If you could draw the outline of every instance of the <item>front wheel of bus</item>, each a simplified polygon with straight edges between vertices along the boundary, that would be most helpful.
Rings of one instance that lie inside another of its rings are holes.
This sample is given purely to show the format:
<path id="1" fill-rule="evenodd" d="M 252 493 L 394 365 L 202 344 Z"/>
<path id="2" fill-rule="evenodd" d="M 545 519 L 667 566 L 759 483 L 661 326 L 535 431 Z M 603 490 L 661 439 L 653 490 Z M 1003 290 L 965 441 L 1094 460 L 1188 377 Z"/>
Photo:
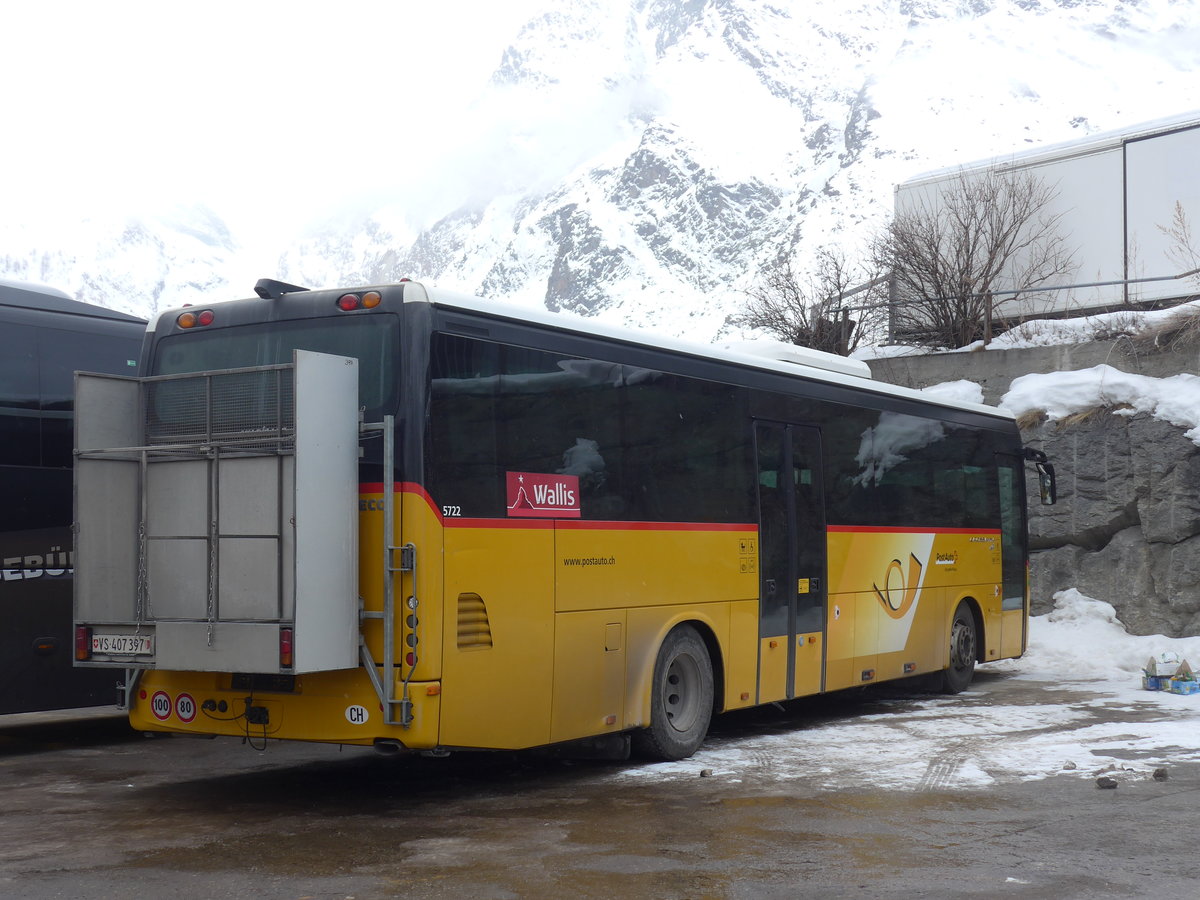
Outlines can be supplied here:
<path id="1" fill-rule="evenodd" d="M 690 757 L 701 745 L 707 733 L 713 710 L 714 682 L 711 660 L 706 645 L 694 628 L 688 625 L 681 625 L 670 632 L 660 648 L 655 664 L 651 689 L 651 723 L 649 728 L 634 735 L 634 745 L 640 755 L 664 761 L 672 761 Z"/>
<path id="2" fill-rule="evenodd" d="M 977 640 L 975 619 L 966 603 L 960 603 L 955 613 L 950 630 L 949 667 L 942 672 L 942 688 L 945 693 L 956 694 L 966 689 L 972 680 L 977 657 Z"/>

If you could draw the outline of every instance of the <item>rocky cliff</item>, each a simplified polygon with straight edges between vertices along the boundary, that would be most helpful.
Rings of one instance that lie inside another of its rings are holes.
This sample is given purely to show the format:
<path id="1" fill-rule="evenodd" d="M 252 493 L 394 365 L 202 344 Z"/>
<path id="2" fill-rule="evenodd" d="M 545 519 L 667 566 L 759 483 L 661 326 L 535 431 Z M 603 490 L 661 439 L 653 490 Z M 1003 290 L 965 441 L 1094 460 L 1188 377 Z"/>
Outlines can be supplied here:
<path id="1" fill-rule="evenodd" d="M 1032 595 L 1035 615 L 1050 611 L 1053 592 L 1070 587 L 1113 604 L 1126 627 L 1135 634 L 1200 635 L 1200 447 L 1184 437 L 1183 429 L 1145 414 L 1127 417 L 1102 409 L 1072 420 L 1039 424 L 1025 431 L 1026 443 L 1044 450 L 1055 461 L 1059 482 L 1059 501 L 1054 507 L 1033 506 L 1030 522 Z"/>

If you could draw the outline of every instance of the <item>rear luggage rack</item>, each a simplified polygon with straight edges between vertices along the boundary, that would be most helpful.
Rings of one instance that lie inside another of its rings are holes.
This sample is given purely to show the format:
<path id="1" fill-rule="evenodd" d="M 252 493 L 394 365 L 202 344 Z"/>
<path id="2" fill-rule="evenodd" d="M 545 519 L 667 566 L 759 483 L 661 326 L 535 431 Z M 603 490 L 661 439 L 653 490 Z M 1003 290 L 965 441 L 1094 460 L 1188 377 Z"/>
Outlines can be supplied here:
<path id="1" fill-rule="evenodd" d="M 190 671 L 289 674 L 351 668 L 358 666 L 357 515 L 359 433 L 357 360 L 297 350 L 293 364 L 145 378 L 77 375 L 75 624 L 104 639 L 92 641 L 91 664 Z"/>

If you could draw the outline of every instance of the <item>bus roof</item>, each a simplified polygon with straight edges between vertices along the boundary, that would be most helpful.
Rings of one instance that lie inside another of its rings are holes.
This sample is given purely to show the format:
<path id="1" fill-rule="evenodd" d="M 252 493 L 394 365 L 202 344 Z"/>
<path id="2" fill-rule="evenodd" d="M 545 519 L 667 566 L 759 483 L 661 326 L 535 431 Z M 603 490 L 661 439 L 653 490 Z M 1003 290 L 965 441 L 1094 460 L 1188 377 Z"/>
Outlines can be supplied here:
<path id="1" fill-rule="evenodd" d="M 427 301 L 437 306 L 464 310 L 520 322 L 534 323 L 587 336 L 599 336 L 624 343 L 668 350 L 695 357 L 719 359 L 742 366 L 768 370 L 794 376 L 798 375 L 885 395 L 906 398 L 945 407 L 974 411 L 1006 419 L 1016 418 L 1010 411 L 996 407 L 936 397 L 918 390 L 873 380 L 869 366 L 863 362 L 775 341 L 756 341 L 706 345 L 689 342 L 654 333 L 605 324 L 570 313 L 556 313 L 515 306 L 442 289 L 416 282 L 408 282 L 405 288 L 418 288 L 423 296 L 412 290 L 405 290 L 404 302 Z"/>
<path id="2" fill-rule="evenodd" d="M 144 324 L 145 320 L 141 318 L 104 307 L 75 300 L 63 291 L 49 287 L 30 283 L 0 279 L 0 307 L 10 307 L 46 311 L 59 314 L 83 316 Z"/>

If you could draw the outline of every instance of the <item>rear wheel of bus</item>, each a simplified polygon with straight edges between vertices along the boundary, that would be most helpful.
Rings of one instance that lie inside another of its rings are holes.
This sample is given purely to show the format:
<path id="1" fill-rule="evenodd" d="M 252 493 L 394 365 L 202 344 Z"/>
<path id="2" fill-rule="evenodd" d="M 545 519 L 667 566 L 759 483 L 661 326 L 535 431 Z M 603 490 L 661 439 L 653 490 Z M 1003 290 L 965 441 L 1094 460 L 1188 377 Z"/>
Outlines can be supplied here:
<path id="1" fill-rule="evenodd" d="M 942 689 L 944 693 L 955 694 L 967 689 L 972 679 L 977 658 L 977 632 L 975 619 L 967 603 L 962 601 L 957 607 L 950 629 L 949 664 L 942 674 Z"/>
<path id="2" fill-rule="evenodd" d="M 711 660 L 707 647 L 695 628 L 689 625 L 680 625 L 669 633 L 661 646 L 656 660 L 651 688 L 651 718 L 650 727 L 633 735 L 634 748 L 641 756 L 666 761 L 678 760 L 691 756 L 701 745 L 707 733 L 713 711 L 714 679 Z"/>

